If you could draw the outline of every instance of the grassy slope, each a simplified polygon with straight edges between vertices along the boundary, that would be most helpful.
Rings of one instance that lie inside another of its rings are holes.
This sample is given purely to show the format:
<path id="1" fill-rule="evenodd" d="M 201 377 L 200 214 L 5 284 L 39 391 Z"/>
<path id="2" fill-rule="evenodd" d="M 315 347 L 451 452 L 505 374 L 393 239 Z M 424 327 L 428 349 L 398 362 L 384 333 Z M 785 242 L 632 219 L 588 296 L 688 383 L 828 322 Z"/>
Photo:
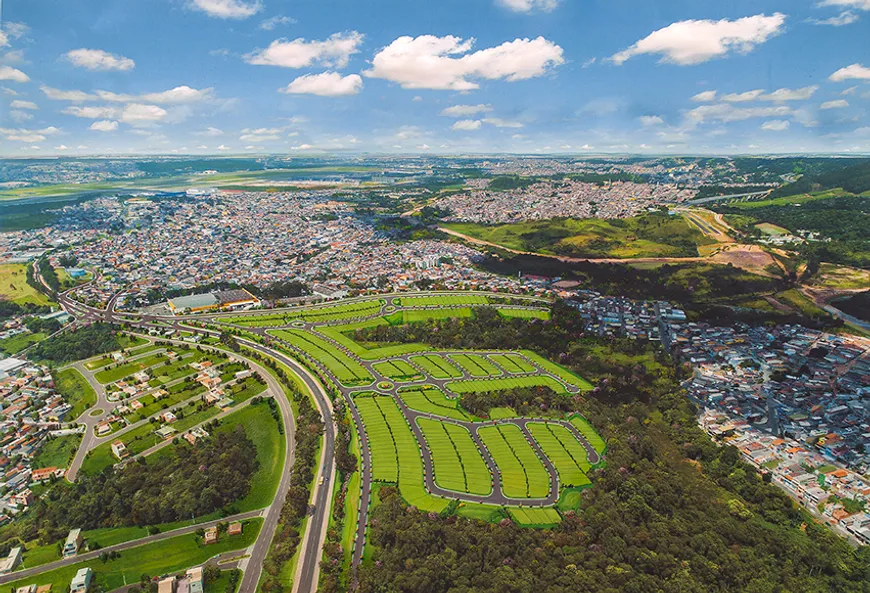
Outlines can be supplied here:
<path id="1" fill-rule="evenodd" d="M 70 368 L 56 373 L 54 377 L 57 390 L 73 408 L 69 416 L 70 419 L 78 418 L 86 409 L 96 404 L 97 396 L 94 390 L 88 383 L 79 371 L 73 368 Z"/>
<path id="2" fill-rule="evenodd" d="M 33 466 L 38 468 L 53 467 L 67 467 L 76 451 L 81 440 L 81 435 L 76 434 L 53 438 L 45 443 L 33 460 Z"/>
<path id="3" fill-rule="evenodd" d="M 39 305 L 46 305 L 51 302 L 48 297 L 39 292 L 26 283 L 27 274 L 27 265 L 23 264 L 0 264 L 0 297 L 10 300 L 18 304 L 32 303 Z"/>

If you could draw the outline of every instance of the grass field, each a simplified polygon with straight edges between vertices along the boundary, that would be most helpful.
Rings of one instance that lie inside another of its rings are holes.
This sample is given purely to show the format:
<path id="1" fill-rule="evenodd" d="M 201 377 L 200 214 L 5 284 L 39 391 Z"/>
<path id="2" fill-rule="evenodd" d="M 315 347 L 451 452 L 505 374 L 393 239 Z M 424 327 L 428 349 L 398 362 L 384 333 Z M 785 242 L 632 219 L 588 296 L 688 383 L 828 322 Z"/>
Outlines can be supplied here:
<path id="1" fill-rule="evenodd" d="M 568 429 L 562 426 L 542 423 L 530 423 L 528 427 L 531 434 L 556 469 L 560 479 L 560 487 L 570 487 L 585 486 L 591 483 L 585 473 L 590 467 L 585 450 Z"/>
<path id="2" fill-rule="evenodd" d="M 458 294 L 460 295 L 439 295 L 412 297 L 403 297 L 401 303 L 403 307 L 442 307 L 446 306 L 451 307 L 474 306 L 487 305 L 491 302 L 488 296 L 481 295 Z"/>
<path id="3" fill-rule="evenodd" d="M 604 440 L 588 422 L 586 419 L 579 415 L 574 415 L 569 419 L 571 424 L 579 431 L 599 454 L 602 455 L 606 449 L 606 444 Z"/>
<path id="4" fill-rule="evenodd" d="M 470 318 L 474 316 L 473 310 L 468 307 L 460 307 L 462 308 L 442 309 L 405 310 L 401 312 L 403 324 L 424 322 L 432 320 L 437 320 L 459 318 Z"/>
<path id="5" fill-rule="evenodd" d="M 502 486 L 505 496 L 516 499 L 529 498 L 542 498 L 548 495 L 550 482 L 548 473 L 518 427 L 513 425 L 480 427 L 478 433 L 492 456 L 501 474 Z"/>
<path id="6" fill-rule="evenodd" d="M 558 377 L 565 382 L 582 390 L 589 390 L 594 387 L 591 383 L 579 375 L 562 366 L 552 362 L 532 351 L 524 349 L 521 353 L 542 369 Z"/>
<path id="7" fill-rule="evenodd" d="M 502 374 L 501 370 L 496 367 L 481 355 L 471 354 L 455 354 L 450 356 L 451 361 L 456 363 L 470 375 L 474 377 L 485 377 L 498 376 Z"/>
<path id="8" fill-rule="evenodd" d="M 194 534 L 182 535 L 123 551 L 118 558 L 104 563 L 97 559 L 69 565 L 6 584 L 14 588 L 32 584 L 39 586 L 50 583 L 53 591 L 62 592 L 68 590 L 70 582 L 79 569 L 87 566 L 93 570 L 96 584 L 104 590 L 111 590 L 121 587 L 126 583 L 137 583 L 143 574 L 156 575 L 175 572 L 201 564 L 215 555 L 234 550 L 241 550 L 253 544 L 262 525 L 262 519 L 257 518 L 244 522 L 244 530 L 242 535 L 231 537 L 223 535 L 216 544 L 204 546 Z"/>
<path id="9" fill-rule="evenodd" d="M 477 495 L 489 495 L 492 491 L 492 476 L 469 432 L 463 427 L 449 423 L 421 418 L 416 420 L 423 432 L 432 455 L 435 481 L 440 487 L 457 492 L 471 493 Z"/>
<path id="10" fill-rule="evenodd" d="M 620 220 L 594 219 L 555 219 L 489 226 L 470 223 L 447 223 L 444 227 L 468 236 L 518 251 L 582 257 L 635 258 L 640 257 L 686 257 L 699 255 L 696 247 L 714 242 L 680 216 L 671 216 L 661 213 L 653 213 Z"/>
<path id="11" fill-rule="evenodd" d="M 55 386 L 57 390 L 72 407 L 69 418 L 73 420 L 77 418 L 87 409 L 95 405 L 97 401 L 97 397 L 96 393 L 81 373 L 73 367 L 54 373 Z"/>
<path id="12" fill-rule="evenodd" d="M 28 303 L 39 305 L 47 305 L 52 303 L 49 298 L 27 284 L 27 264 L 0 264 L 0 297 L 4 300 L 8 300 L 20 305 Z"/>
<path id="13" fill-rule="evenodd" d="M 352 386 L 372 383 L 374 379 L 365 368 L 350 358 L 330 343 L 307 332 L 296 330 L 275 330 L 268 333 L 297 347 L 315 358 L 327 367 L 338 379 L 343 385 Z"/>
<path id="14" fill-rule="evenodd" d="M 396 381 L 405 381 L 423 378 L 423 375 L 416 369 L 408 363 L 402 360 L 392 360 L 373 364 L 373 368 L 382 375 Z"/>
<path id="15" fill-rule="evenodd" d="M 829 288 L 845 290 L 852 289 L 870 289 L 870 271 L 846 266 L 841 266 L 825 263 L 821 263 L 819 267 L 819 273 L 810 281 L 814 285 Z"/>
<path id="16" fill-rule="evenodd" d="M 527 376 L 487 379 L 479 379 L 449 382 L 446 386 L 449 390 L 457 394 L 470 393 L 478 393 L 511 389 L 515 388 L 543 386 L 549 388 L 558 393 L 568 393 L 563 385 L 551 377 L 542 375 Z"/>
<path id="17" fill-rule="evenodd" d="M 447 359 L 435 354 L 430 355 L 424 355 L 411 357 L 410 360 L 421 368 L 429 375 L 434 378 L 439 379 L 457 378 L 463 376 L 462 372 L 458 369 Z"/>
<path id="18" fill-rule="evenodd" d="M 82 438 L 78 433 L 71 435 L 54 437 L 47 441 L 41 448 L 33 460 L 33 467 L 38 468 L 55 467 L 66 468 L 74 455 Z"/>
<path id="19" fill-rule="evenodd" d="M 561 517 L 555 509 L 551 508 L 524 508 L 508 507 L 508 512 L 513 520 L 519 525 L 527 527 L 536 527 L 540 528 L 557 526 L 561 521 Z"/>
<path id="20" fill-rule="evenodd" d="M 439 416 L 461 420 L 471 420 L 471 417 L 459 407 L 458 400 L 446 397 L 441 391 L 433 387 L 415 387 L 400 390 L 399 395 L 409 408 L 426 413 L 430 413 Z"/>
<path id="21" fill-rule="evenodd" d="M 524 358 L 515 354 L 495 354 L 488 357 L 488 358 L 509 373 L 514 374 L 528 373 L 535 371 L 535 367 Z"/>
<path id="22" fill-rule="evenodd" d="M 11 356 L 15 355 L 32 345 L 47 338 L 47 334 L 43 333 L 33 333 L 27 332 L 6 339 L 0 340 L 0 350 Z"/>
<path id="23" fill-rule="evenodd" d="M 548 310 L 532 309 L 512 309 L 500 308 L 496 310 L 503 317 L 509 318 L 534 319 L 546 320 L 550 319 L 550 313 Z"/>
<path id="24" fill-rule="evenodd" d="M 112 383 L 154 365 L 165 362 L 169 360 L 164 354 L 156 354 L 147 357 L 114 367 L 102 370 L 95 373 L 94 378 L 103 385 Z"/>

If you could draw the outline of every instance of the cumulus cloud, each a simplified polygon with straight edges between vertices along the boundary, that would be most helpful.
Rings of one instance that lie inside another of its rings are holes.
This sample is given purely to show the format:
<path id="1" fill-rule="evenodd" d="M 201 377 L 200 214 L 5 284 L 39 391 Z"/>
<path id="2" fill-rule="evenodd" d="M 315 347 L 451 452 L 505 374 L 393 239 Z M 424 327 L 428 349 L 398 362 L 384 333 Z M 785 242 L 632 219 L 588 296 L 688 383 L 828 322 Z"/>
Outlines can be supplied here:
<path id="1" fill-rule="evenodd" d="M 98 49 L 91 49 L 81 48 L 66 52 L 65 59 L 75 66 L 95 71 L 127 71 L 132 70 L 135 66 L 135 62 L 131 59 L 117 55 Z"/>
<path id="2" fill-rule="evenodd" d="M 753 50 L 756 46 L 765 42 L 782 31 L 787 16 L 780 13 L 769 15 L 761 14 L 733 20 L 723 19 L 718 21 L 708 20 L 694 20 L 680 21 L 653 32 L 630 47 L 613 55 L 610 60 L 618 65 L 638 55 L 651 54 L 658 54 L 662 56 L 660 61 L 680 65 L 690 65 L 699 64 L 715 58 L 724 57 L 735 51 L 744 54 Z"/>
<path id="3" fill-rule="evenodd" d="M 812 97 L 819 88 L 820 87 L 815 85 L 795 89 L 781 88 L 763 96 L 761 98 L 768 101 L 779 102 L 806 100 Z"/>
<path id="4" fill-rule="evenodd" d="M 343 77 L 339 72 L 326 72 L 318 74 L 312 74 L 301 76 L 292 81 L 287 87 L 280 89 L 280 92 L 290 94 L 308 94 L 331 97 L 346 96 L 358 94 L 363 86 L 362 78 L 356 74 L 351 74 Z"/>
<path id="5" fill-rule="evenodd" d="M 480 104 L 476 105 L 456 105 L 448 107 L 441 111 L 441 116 L 454 117 L 466 117 L 473 116 L 478 114 L 492 111 L 492 106 L 485 104 Z"/>
<path id="6" fill-rule="evenodd" d="M 97 107 L 97 106 L 70 106 L 62 110 L 63 114 L 89 119 L 114 119 L 119 117 L 121 112 L 119 108 L 108 106 Z"/>
<path id="7" fill-rule="evenodd" d="M 213 88 L 197 89 L 184 85 L 169 90 L 155 93 L 147 93 L 139 95 L 119 94 L 107 91 L 99 90 L 95 91 L 96 98 L 110 102 L 144 102 L 162 104 L 187 104 L 212 99 L 214 96 Z"/>
<path id="8" fill-rule="evenodd" d="M 25 111 L 13 109 L 8 112 L 8 114 L 11 119 L 19 123 L 21 123 L 33 119 L 33 115 Z"/>
<path id="9" fill-rule="evenodd" d="M 542 76 L 551 68 L 564 63 L 563 51 L 561 47 L 542 37 L 534 39 L 518 39 L 490 48 L 471 52 L 475 40 L 451 36 L 439 37 L 431 35 L 423 35 L 415 38 L 408 36 L 399 37 L 375 55 L 370 69 L 363 72 L 368 77 L 384 79 L 400 84 L 403 88 L 465 91 L 479 88 L 479 84 L 472 79 L 517 81 Z"/>
<path id="10" fill-rule="evenodd" d="M 845 108 L 849 106 L 848 100 L 843 99 L 838 100 L 834 100 L 823 102 L 820 106 L 820 110 L 825 110 Z"/>
<path id="11" fill-rule="evenodd" d="M 710 90 L 708 91 L 704 91 L 694 95 L 691 99 L 696 102 L 711 102 L 715 100 L 717 96 L 717 90 Z"/>
<path id="12" fill-rule="evenodd" d="M 839 27 L 848 25 L 858 21 L 860 17 L 850 11 L 843 11 L 840 15 L 824 19 L 809 18 L 805 21 L 817 25 L 825 25 Z"/>
<path id="13" fill-rule="evenodd" d="M 119 125 L 117 121 L 106 120 L 102 120 L 93 122 L 89 128 L 90 130 L 104 132 L 112 132 L 117 131 Z"/>
<path id="14" fill-rule="evenodd" d="M 829 77 L 829 80 L 836 82 L 855 79 L 856 80 L 870 80 L 870 68 L 866 67 L 858 63 L 839 69 Z"/>
<path id="15" fill-rule="evenodd" d="M 493 117 L 482 118 L 481 122 L 495 127 L 502 128 L 520 128 L 525 127 L 523 123 L 516 121 Z"/>
<path id="16" fill-rule="evenodd" d="M 28 75 L 21 71 L 12 67 L 4 65 L 0 65 L 0 80 L 6 80 L 14 82 L 23 83 L 29 82 L 30 79 Z"/>
<path id="17" fill-rule="evenodd" d="M 130 125 L 139 125 L 157 122 L 163 120 L 169 113 L 159 106 L 134 103 L 126 106 L 120 116 L 120 121 Z"/>
<path id="18" fill-rule="evenodd" d="M 790 122 L 787 120 L 770 120 L 765 122 L 761 125 L 761 129 L 767 131 L 782 131 L 787 130 L 790 126 Z"/>
<path id="19" fill-rule="evenodd" d="M 723 95 L 720 100 L 733 103 L 745 102 L 749 102 L 757 100 L 762 95 L 764 91 L 759 89 L 738 93 L 734 93 Z"/>
<path id="20" fill-rule="evenodd" d="M 39 88 L 47 98 L 54 100 L 76 102 L 83 102 L 97 98 L 82 91 L 74 90 L 61 90 L 43 85 Z"/>
<path id="21" fill-rule="evenodd" d="M 643 127 L 650 127 L 660 125 L 664 123 L 664 120 L 660 116 L 654 115 L 643 115 L 639 119 Z"/>
<path id="22" fill-rule="evenodd" d="M 208 126 L 205 130 L 196 133 L 197 135 L 211 137 L 215 137 L 223 135 L 224 132 L 220 129 L 212 126 Z"/>
<path id="23" fill-rule="evenodd" d="M 320 41 L 314 40 L 310 41 L 300 38 L 290 41 L 283 39 L 273 41 L 268 48 L 259 50 L 245 56 L 246 61 L 251 64 L 277 66 L 291 68 L 302 68 L 317 64 L 329 67 L 342 68 L 346 66 L 351 55 L 359 52 L 359 47 L 365 36 L 355 31 L 332 34 L 327 40 Z"/>
<path id="24" fill-rule="evenodd" d="M 559 4 L 558 0 L 496 0 L 497 4 L 514 12 L 528 13 L 537 10 L 549 12 L 555 9 Z"/>
<path id="25" fill-rule="evenodd" d="M 822 6 L 832 6 L 853 8 L 861 10 L 870 11 L 870 0 L 823 0 L 821 3 Z"/>
<path id="26" fill-rule="evenodd" d="M 274 29 L 279 26 L 286 25 L 294 24 L 298 21 L 290 17 L 284 16 L 275 16 L 261 22 L 259 27 L 264 30 L 270 31 Z"/>
<path id="27" fill-rule="evenodd" d="M 283 131 L 283 128 L 265 128 L 251 129 L 247 128 L 242 130 L 242 135 L 240 136 L 240 140 L 246 142 L 266 142 L 279 140 Z"/>
<path id="28" fill-rule="evenodd" d="M 16 109 L 37 110 L 38 106 L 34 103 L 29 101 L 21 100 L 13 100 L 10 104 L 11 109 Z"/>
<path id="29" fill-rule="evenodd" d="M 258 0 L 190 0 L 189 5 L 191 8 L 199 10 L 213 17 L 227 19 L 245 19 L 259 12 L 262 8 L 262 3 Z"/>
<path id="30" fill-rule="evenodd" d="M 477 130 L 481 128 L 482 124 L 481 120 L 460 120 L 456 122 L 452 125 L 451 129 L 455 131 L 466 131 Z"/>

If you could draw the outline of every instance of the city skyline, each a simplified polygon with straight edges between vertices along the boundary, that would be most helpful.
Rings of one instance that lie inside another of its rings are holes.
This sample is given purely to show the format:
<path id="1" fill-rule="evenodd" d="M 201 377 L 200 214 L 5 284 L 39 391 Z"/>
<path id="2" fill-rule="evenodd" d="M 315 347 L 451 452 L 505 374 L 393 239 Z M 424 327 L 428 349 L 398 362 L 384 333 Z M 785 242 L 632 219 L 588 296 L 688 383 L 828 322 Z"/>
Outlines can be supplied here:
<path id="1" fill-rule="evenodd" d="M 641 3 L 586 6 L 567 0 L 479 0 L 471 4 L 450 1 L 413 7 L 391 1 L 363 7 L 346 1 L 283 4 L 275 0 L 148 0 L 132 6 L 120 1 L 79 3 L 76 7 L 35 0 L 27 3 L 6 1 L 0 8 L 0 156 L 116 154 L 302 154 L 348 152 L 414 154 L 512 153 L 625 154 L 870 153 L 870 60 L 864 47 L 870 6 L 865 0 L 832 0 L 794 5 L 779 1 L 701 7 L 682 1 L 654 7 Z"/>

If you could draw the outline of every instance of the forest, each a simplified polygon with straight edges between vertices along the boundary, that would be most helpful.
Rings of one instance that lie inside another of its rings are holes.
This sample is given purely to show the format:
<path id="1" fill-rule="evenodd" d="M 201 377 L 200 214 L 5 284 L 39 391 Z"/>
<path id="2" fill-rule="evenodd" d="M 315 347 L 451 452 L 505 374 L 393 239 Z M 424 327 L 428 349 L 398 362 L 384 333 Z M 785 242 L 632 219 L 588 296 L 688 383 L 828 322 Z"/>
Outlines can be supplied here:
<path id="1" fill-rule="evenodd" d="M 15 539 L 23 541 L 38 539 L 43 545 L 62 540 L 73 527 L 87 530 L 107 527 L 146 526 L 202 516 L 224 508 L 245 496 L 250 490 L 250 481 L 258 465 L 255 446 L 239 424 L 234 430 L 192 446 L 180 439 L 157 464 L 139 458 L 118 469 L 110 467 L 95 475 L 81 475 L 73 485 L 62 481 L 55 482 L 45 496 L 38 499 L 26 517 L 16 523 L 0 547 L 5 548 L 15 544 Z"/>
<path id="2" fill-rule="evenodd" d="M 770 198 L 783 197 L 832 189 L 839 188 L 852 193 L 859 194 L 870 190 L 870 160 L 864 159 L 848 160 L 844 158 L 833 161 L 841 166 L 831 170 L 823 170 L 816 172 L 809 172 L 793 183 L 780 187 L 771 194 Z"/>
<path id="3" fill-rule="evenodd" d="M 764 475 L 742 462 L 736 448 L 716 445 L 697 425 L 694 407 L 681 390 L 679 382 L 688 370 L 677 366 L 652 343 L 585 337 L 575 311 L 556 305 L 550 322 L 534 322 L 521 326 L 511 321 L 482 317 L 368 331 L 368 337 L 400 339 L 400 332 L 433 345 L 458 347 L 530 347 L 598 382 L 598 387 L 585 398 L 570 398 L 571 405 L 586 416 L 609 443 L 605 466 L 593 475 L 594 487 L 584 489 L 579 510 L 564 512 L 560 527 L 548 530 L 523 529 L 506 519 L 496 524 L 419 512 L 407 507 L 393 487 L 379 490 L 381 503 L 372 513 L 370 536 L 376 552 L 360 573 L 360 592 L 426 592 L 608 593 L 758 593 L 817 592 L 866 593 L 870 579 L 870 549 L 855 549 L 802 511 Z M 611 386 L 617 372 L 628 375 L 623 386 Z"/>
<path id="4" fill-rule="evenodd" d="M 59 334 L 39 343 L 31 352 L 32 359 L 48 361 L 58 366 L 75 360 L 85 359 L 121 348 L 116 333 L 109 324 L 97 323 Z"/>

